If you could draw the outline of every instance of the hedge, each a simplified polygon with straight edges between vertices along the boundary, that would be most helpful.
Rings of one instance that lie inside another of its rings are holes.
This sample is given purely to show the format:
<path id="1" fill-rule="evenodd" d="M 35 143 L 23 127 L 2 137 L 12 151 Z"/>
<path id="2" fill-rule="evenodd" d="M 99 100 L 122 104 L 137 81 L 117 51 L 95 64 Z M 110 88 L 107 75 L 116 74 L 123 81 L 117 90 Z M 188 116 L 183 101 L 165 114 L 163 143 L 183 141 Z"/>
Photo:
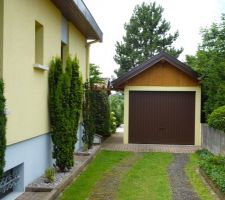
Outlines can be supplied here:
<path id="1" fill-rule="evenodd" d="M 225 106 L 222 106 L 218 108 L 213 111 L 210 115 L 208 119 L 208 122 L 209 126 L 213 127 L 214 128 L 222 131 L 225 132 Z"/>
<path id="2" fill-rule="evenodd" d="M 106 91 L 102 90 L 103 91 L 93 90 L 91 94 L 91 100 L 93 103 L 93 115 L 95 126 L 95 133 L 105 137 L 110 135 L 110 111 L 108 95 Z"/>

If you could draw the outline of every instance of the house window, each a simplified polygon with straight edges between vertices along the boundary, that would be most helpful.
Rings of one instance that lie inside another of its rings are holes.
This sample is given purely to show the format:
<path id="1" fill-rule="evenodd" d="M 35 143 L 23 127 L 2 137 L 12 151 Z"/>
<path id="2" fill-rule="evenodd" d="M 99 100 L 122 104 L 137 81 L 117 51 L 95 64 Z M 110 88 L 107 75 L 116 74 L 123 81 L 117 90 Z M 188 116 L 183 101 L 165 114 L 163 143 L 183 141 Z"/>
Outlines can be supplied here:
<path id="1" fill-rule="evenodd" d="M 64 70 L 66 66 L 66 60 L 68 56 L 69 52 L 69 50 L 68 45 L 62 42 L 61 43 L 61 58 Z"/>
<path id="2" fill-rule="evenodd" d="M 35 21 L 35 64 L 39 64 L 43 65 L 43 24 L 42 26 L 39 22 Z"/>

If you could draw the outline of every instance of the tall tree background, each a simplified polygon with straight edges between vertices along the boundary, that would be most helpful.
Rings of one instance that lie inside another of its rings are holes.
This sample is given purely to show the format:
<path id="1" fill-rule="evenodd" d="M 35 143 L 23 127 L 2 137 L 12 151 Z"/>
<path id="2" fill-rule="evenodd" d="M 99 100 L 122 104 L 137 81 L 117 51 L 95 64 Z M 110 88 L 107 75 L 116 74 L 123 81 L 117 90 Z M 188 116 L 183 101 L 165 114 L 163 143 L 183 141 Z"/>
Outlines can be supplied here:
<path id="1" fill-rule="evenodd" d="M 119 69 L 114 71 L 117 76 L 118 77 L 132 68 L 148 59 L 161 51 L 164 51 L 174 56 L 178 57 L 182 52 L 184 48 L 177 49 L 172 45 L 179 35 L 178 31 L 172 34 L 170 32 L 170 23 L 165 20 L 162 15 L 164 10 L 159 4 L 158 6 L 155 2 L 149 4 L 143 3 L 135 7 L 132 15 L 129 22 L 126 25 L 126 22 L 124 26 L 126 33 L 121 42 L 116 41 L 116 54 L 114 57 L 115 62 L 120 65 Z"/>
<path id="2" fill-rule="evenodd" d="M 196 55 L 192 56 L 186 56 L 186 60 L 189 65 L 193 67 L 194 70 L 196 70 L 201 78 L 202 90 L 202 111 L 203 109 L 202 118 L 202 122 L 205 122 L 213 111 L 214 110 L 219 107 L 225 105 L 225 45 L 225 14 L 222 14 L 221 18 L 221 22 L 217 23 L 213 23 L 209 28 L 205 28 L 201 30 L 202 41 L 198 48 Z"/>

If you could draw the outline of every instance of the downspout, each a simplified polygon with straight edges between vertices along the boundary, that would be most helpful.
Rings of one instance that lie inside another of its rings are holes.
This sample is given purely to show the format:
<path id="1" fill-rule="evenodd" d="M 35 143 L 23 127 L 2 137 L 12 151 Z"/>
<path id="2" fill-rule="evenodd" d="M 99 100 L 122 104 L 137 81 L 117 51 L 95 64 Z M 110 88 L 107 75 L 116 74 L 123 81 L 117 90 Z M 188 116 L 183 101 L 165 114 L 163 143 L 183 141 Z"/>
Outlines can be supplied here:
<path id="1" fill-rule="evenodd" d="M 100 41 L 101 40 L 93 40 L 95 41 L 87 42 L 86 43 L 86 80 L 89 81 L 89 75 L 90 71 L 89 67 L 90 63 L 89 58 L 90 60 L 90 45 L 96 43 Z"/>

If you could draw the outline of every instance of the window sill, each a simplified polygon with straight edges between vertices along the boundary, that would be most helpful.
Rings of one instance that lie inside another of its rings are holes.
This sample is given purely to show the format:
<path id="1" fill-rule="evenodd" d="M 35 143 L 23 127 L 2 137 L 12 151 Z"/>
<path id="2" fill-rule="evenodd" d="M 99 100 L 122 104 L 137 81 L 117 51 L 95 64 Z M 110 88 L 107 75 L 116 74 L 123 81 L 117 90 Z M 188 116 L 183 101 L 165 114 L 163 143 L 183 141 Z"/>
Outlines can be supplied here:
<path id="1" fill-rule="evenodd" d="M 32 66 L 36 69 L 44 70 L 48 71 L 49 69 L 49 67 L 48 66 L 44 66 L 40 64 L 35 64 Z"/>

